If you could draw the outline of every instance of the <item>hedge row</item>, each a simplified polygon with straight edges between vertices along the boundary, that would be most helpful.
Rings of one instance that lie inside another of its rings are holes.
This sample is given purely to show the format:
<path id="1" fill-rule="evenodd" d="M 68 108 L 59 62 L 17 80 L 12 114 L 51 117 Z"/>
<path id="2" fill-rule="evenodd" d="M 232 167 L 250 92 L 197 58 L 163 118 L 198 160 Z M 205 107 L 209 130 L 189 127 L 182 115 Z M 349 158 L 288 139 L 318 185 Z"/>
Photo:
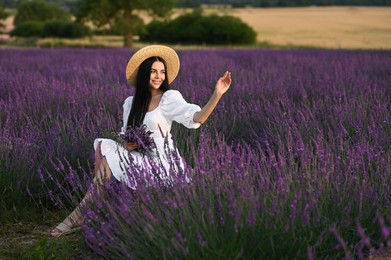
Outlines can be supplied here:
<path id="1" fill-rule="evenodd" d="M 189 44 L 252 44 L 256 42 L 256 33 L 253 29 L 236 17 L 211 15 L 205 16 L 200 12 L 194 12 L 180 16 L 173 20 L 169 21 L 154 21 L 147 25 L 145 34 L 141 35 L 140 39 L 143 41 L 152 42 L 180 43 Z"/>
<path id="2" fill-rule="evenodd" d="M 91 35 L 91 30 L 83 24 L 71 22 L 61 21 L 52 21 L 46 22 L 28 21 L 18 25 L 11 33 L 11 36 L 26 37 L 47 37 L 70 38 L 78 38 L 87 36 Z"/>

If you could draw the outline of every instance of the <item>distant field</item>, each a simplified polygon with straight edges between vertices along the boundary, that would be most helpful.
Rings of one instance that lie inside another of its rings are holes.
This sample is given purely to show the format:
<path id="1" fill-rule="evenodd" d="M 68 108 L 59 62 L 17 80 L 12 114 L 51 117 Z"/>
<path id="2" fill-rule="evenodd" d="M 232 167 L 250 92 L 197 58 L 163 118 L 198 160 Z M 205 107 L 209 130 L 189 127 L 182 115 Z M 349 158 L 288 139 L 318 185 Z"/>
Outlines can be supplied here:
<path id="1" fill-rule="evenodd" d="M 274 45 L 310 46 L 326 48 L 369 49 L 391 49 L 391 7 L 302 7 L 300 8 L 253 8 L 233 9 L 229 8 L 219 9 L 206 9 L 205 13 L 210 13 L 225 14 L 235 16 L 241 19 L 252 27 L 258 33 L 257 42 L 267 42 Z M 191 10 L 178 9 L 173 12 L 173 17 Z M 12 18 L 7 18 L 7 30 L 12 29 Z M 152 19 L 142 12 L 142 16 L 146 23 Z M 122 45 L 121 41 L 111 43 L 113 46 Z"/>
<path id="2" fill-rule="evenodd" d="M 278 44 L 307 45 L 331 48 L 348 48 L 391 49 L 391 7 L 307 7 L 305 8 L 282 8 L 260 9 L 235 9 L 226 13 L 237 16 L 254 28 L 258 34 L 258 41 L 267 41 L 271 43 Z"/>
<path id="3" fill-rule="evenodd" d="M 233 9 L 208 9 L 205 13 L 212 13 L 225 14 L 235 16 L 241 19 L 252 27 L 258 34 L 257 40 L 260 42 L 266 41 L 272 44 L 285 45 L 315 46 L 328 48 L 381 49 L 391 49 L 391 7 L 302 7 L 300 8 L 255 8 Z M 185 11 L 177 10 L 174 16 Z"/>
<path id="4" fill-rule="evenodd" d="M 391 49 L 391 7 L 305 7 L 301 8 L 240 9 L 227 10 L 226 13 L 240 18 L 251 26 L 258 34 L 258 41 L 267 41 L 271 43 L 278 44 L 306 45 L 330 48 L 354 48 L 377 49 Z"/>

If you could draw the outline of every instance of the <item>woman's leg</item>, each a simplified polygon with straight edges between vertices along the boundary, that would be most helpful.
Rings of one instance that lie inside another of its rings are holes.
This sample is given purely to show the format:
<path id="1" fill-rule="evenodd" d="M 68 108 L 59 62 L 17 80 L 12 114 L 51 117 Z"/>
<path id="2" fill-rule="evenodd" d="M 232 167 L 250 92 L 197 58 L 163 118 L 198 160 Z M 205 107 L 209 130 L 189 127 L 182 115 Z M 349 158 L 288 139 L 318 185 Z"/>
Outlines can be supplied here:
<path id="1" fill-rule="evenodd" d="M 92 184 L 87 191 L 84 197 L 78 205 L 72 212 L 71 214 L 66 217 L 62 223 L 63 223 L 70 228 L 78 227 L 82 225 L 83 219 L 81 212 L 82 208 L 89 202 L 91 202 L 93 198 L 95 188 L 99 195 L 103 196 L 103 190 L 102 186 L 108 181 L 112 178 L 112 173 L 107 162 L 106 157 L 101 154 L 101 147 L 99 143 L 95 152 L 94 178 Z M 61 230 L 57 227 L 51 231 L 52 235 L 57 236 L 61 235 Z"/>

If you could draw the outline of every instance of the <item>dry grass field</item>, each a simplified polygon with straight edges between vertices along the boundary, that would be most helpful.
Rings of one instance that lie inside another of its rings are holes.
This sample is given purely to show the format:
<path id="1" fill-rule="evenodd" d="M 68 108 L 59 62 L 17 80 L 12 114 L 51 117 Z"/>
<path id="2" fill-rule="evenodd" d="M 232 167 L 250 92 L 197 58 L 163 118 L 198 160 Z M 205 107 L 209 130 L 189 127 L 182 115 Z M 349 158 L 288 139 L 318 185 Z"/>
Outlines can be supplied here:
<path id="1" fill-rule="evenodd" d="M 391 49 L 391 7 L 300 7 L 298 8 L 244 8 L 240 9 L 230 8 L 211 8 L 203 10 L 207 14 L 214 13 L 219 15 L 223 14 L 235 16 L 250 25 L 258 33 L 257 42 L 267 42 L 273 45 L 308 46 L 327 48 L 356 49 Z M 178 9 L 173 12 L 173 18 L 183 13 L 191 10 Z M 7 30 L 12 29 L 12 16 L 6 20 Z M 140 13 L 146 24 L 152 19 L 144 13 Z M 114 42 L 110 40 L 112 46 L 122 45 L 121 41 Z"/>
<path id="2" fill-rule="evenodd" d="M 329 48 L 380 49 L 391 49 L 391 7 L 307 7 L 303 8 L 282 8 L 260 9 L 234 9 L 226 13 L 240 18 L 254 28 L 258 34 L 258 41 L 266 41 L 275 44 L 309 45 Z"/>
<path id="3" fill-rule="evenodd" d="M 267 42 L 277 45 L 312 46 L 327 48 L 378 49 L 391 49 L 391 7 L 300 7 L 298 8 L 253 8 L 233 9 L 229 8 L 221 9 L 205 9 L 205 13 L 225 14 L 235 16 L 250 25 L 258 34 L 257 42 Z M 176 10 L 173 15 L 174 17 L 186 11 L 187 10 Z M 149 22 L 150 18 L 143 16 L 145 21 Z"/>

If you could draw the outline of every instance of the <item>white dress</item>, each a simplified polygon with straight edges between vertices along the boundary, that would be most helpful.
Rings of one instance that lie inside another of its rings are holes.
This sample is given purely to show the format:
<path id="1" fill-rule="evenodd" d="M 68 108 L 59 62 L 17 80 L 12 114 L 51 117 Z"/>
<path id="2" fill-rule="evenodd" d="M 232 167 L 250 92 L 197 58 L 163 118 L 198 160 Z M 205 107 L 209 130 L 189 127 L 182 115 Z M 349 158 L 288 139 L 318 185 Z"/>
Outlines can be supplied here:
<path id="1" fill-rule="evenodd" d="M 136 176 L 134 176 L 135 171 L 139 179 L 140 173 L 147 179 L 151 179 L 154 173 L 156 177 L 156 168 L 160 166 L 159 175 L 160 181 L 170 181 L 173 173 L 178 171 L 177 166 L 184 168 L 184 163 L 173 143 L 171 132 L 172 121 L 182 124 L 188 128 L 197 128 L 201 125 L 193 121 L 193 114 L 201 109 L 198 105 L 187 103 L 184 99 L 179 91 L 173 90 L 169 90 L 163 93 L 159 104 L 154 110 L 147 112 L 143 122 L 152 133 L 151 135 L 156 145 L 156 150 L 155 148 L 151 156 L 146 156 L 136 151 L 129 152 L 119 143 L 113 140 L 99 138 L 94 140 L 94 146 L 95 150 L 101 141 L 101 153 L 106 159 L 114 177 L 119 181 L 123 182 L 132 189 L 136 189 L 137 185 Z M 125 101 L 123 107 L 123 126 L 120 131 L 125 131 L 133 100 L 133 96 L 129 96 Z M 175 153 L 177 156 L 177 164 L 173 163 L 172 157 L 175 157 Z"/>

